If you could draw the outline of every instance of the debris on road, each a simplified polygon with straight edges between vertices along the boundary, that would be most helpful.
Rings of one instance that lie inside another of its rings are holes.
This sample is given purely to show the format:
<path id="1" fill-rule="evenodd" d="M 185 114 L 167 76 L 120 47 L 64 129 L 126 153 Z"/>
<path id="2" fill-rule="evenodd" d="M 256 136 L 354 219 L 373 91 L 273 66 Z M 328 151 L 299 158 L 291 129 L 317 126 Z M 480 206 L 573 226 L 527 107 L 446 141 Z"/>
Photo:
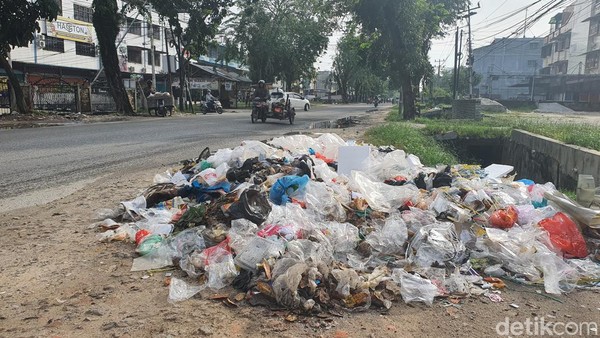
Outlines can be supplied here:
<path id="1" fill-rule="evenodd" d="M 163 282 L 169 287 L 169 301 L 184 301 L 199 293 L 212 292 L 211 298 L 231 307 L 247 304 L 311 314 L 323 312 L 337 313 L 341 310 L 362 311 L 372 308 L 389 309 L 395 301 L 433 303 L 435 298 L 444 298 L 452 305 L 467 297 L 476 297 L 500 303 L 508 281 L 524 284 L 543 284 L 547 293 L 560 294 L 581 287 L 595 287 L 600 280 L 600 266 L 597 262 L 600 244 L 599 223 L 600 212 L 579 206 L 557 191 L 551 183 L 537 184 L 528 180 L 491 176 L 478 166 L 464 165 L 425 167 L 416 156 L 391 148 L 370 147 L 364 163 L 355 163 L 361 170 L 352 170 L 349 175 L 338 174 L 337 163 L 347 163 L 353 152 L 339 151 L 341 147 L 356 146 L 334 134 L 323 134 L 317 138 L 299 135 L 276 138 L 268 142 L 246 141 L 234 149 L 220 149 L 211 155 L 207 148 L 196 160 L 184 161 L 181 169 L 156 175 L 153 185 L 134 200 L 122 202 L 117 210 L 99 209 L 97 227 L 101 241 L 121 240 L 136 243 L 136 251 L 140 256 L 134 259 L 131 270 L 153 272 L 175 265 L 183 271 Z"/>

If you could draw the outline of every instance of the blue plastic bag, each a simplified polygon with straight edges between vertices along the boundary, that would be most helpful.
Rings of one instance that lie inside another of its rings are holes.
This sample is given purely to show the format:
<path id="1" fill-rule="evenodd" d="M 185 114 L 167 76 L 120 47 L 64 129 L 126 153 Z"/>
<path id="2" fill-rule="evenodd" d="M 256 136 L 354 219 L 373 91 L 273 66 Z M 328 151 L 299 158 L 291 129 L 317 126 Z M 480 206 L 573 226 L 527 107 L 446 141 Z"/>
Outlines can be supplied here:
<path id="1" fill-rule="evenodd" d="M 302 177 L 290 175 L 291 176 L 285 176 L 277 180 L 273 186 L 270 191 L 269 198 L 271 202 L 277 205 L 284 205 L 291 200 L 292 197 L 297 197 L 301 196 L 305 193 L 305 189 L 307 184 L 310 179 L 307 175 L 302 176 Z"/>

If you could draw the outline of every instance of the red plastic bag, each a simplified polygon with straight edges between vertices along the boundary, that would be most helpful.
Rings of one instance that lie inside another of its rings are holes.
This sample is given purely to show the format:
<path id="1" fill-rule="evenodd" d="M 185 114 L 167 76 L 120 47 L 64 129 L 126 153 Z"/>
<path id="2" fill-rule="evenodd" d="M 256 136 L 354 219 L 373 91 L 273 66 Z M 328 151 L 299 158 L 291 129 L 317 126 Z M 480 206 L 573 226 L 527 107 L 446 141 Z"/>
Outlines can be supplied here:
<path id="1" fill-rule="evenodd" d="M 495 211 L 490 217 L 489 220 L 490 225 L 496 228 L 507 229 L 512 228 L 518 219 L 518 215 L 517 211 L 513 206 L 509 206 L 508 208 Z"/>
<path id="2" fill-rule="evenodd" d="M 141 230 L 140 230 L 136 233 L 135 238 L 136 245 L 138 245 L 139 246 L 142 241 L 149 235 L 152 234 L 147 230 L 143 229 Z"/>
<path id="3" fill-rule="evenodd" d="M 585 241 L 577 225 L 565 214 L 561 212 L 557 212 L 553 217 L 542 220 L 538 224 L 549 233 L 551 242 L 567 257 L 583 258 L 587 256 L 588 252 Z"/>

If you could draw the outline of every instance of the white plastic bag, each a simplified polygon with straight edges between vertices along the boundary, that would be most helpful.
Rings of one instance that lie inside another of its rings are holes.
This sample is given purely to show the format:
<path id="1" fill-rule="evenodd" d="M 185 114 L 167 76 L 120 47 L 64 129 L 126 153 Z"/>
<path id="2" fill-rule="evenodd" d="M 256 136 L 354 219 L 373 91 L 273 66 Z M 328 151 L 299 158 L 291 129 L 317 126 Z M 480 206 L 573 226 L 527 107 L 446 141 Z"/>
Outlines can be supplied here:
<path id="1" fill-rule="evenodd" d="M 413 185 L 401 186 L 393 186 L 380 182 L 371 181 L 365 173 L 353 170 L 350 185 L 351 189 L 355 190 L 361 193 L 368 203 L 371 208 L 377 211 L 390 212 L 402 206 L 408 201 L 415 202 L 419 193 L 417 188 Z"/>
<path id="2" fill-rule="evenodd" d="M 400 284 L 400 292 L 405 303 L 414 302 L 423 302 L 429 306 L 433 305 L 434 298 L 439 295 L 438 288 L 427 279 L 422 278 L 417 275 L 412 275 L 401 269 L 393 269 L 392 278 L 395 282 Z"/>
<path id="3" fill-rule="evenodd" d="M 408 236 L 407 226 L 399 214 L 392 214 L 386 219 L 382 228 L 376 230 L 368 235 L 366 239 L 367 243 L 369 243 L 374 250 L 382 254 L 397 254 L 403 252 L 403 248 Z"/>

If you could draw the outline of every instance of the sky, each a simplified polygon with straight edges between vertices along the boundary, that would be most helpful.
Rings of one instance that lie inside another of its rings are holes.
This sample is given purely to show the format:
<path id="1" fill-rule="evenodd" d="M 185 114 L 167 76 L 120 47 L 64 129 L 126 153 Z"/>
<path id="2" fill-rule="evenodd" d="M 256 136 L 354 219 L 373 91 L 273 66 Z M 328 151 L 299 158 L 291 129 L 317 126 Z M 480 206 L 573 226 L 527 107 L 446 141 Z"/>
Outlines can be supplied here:
<path id="1" fill-rule="evenodd" d="M 477 2 L 482 7 L 474 11 L 478 14 L 471 17 L 471 21 L 473 37 L 473 48 L 489 45 L 494 39 L 508 36 L 516 31 L 517 27 L 522 26 L 526 18 L 530 22 L 544 12 L 542 7 L 550 3 L 559 2 L 556 0 L 471 0 L 472 7 L 477 7 Z M 436 60 L 442 60 L 443 67 L 452 68 L 453 64 L 454 42 L 454 34 L 456 26 L 448 29 L 446 37 L 434 41 L 429 55 L 430 62 L 437 66 Z M 567 0 L 544 16 L 539 18 L 533 25 L 529 25 L 525 33 L 525 37 L 542 37 L 548 34 L 550 27 L 549 22 L 551 17 L 562 10 L 573 1 Z M 335 33 L 330 39 L 327 51 L 320 57 L 315 65 L 320 70 L 331 70 L 337 43 L 342 33 Z M 466 21 L 460 26 L 467 32 Z M 518 36 L 523 37 L 522 28 Z M 466 46 L 466 37 L 463 44 Z"/>

